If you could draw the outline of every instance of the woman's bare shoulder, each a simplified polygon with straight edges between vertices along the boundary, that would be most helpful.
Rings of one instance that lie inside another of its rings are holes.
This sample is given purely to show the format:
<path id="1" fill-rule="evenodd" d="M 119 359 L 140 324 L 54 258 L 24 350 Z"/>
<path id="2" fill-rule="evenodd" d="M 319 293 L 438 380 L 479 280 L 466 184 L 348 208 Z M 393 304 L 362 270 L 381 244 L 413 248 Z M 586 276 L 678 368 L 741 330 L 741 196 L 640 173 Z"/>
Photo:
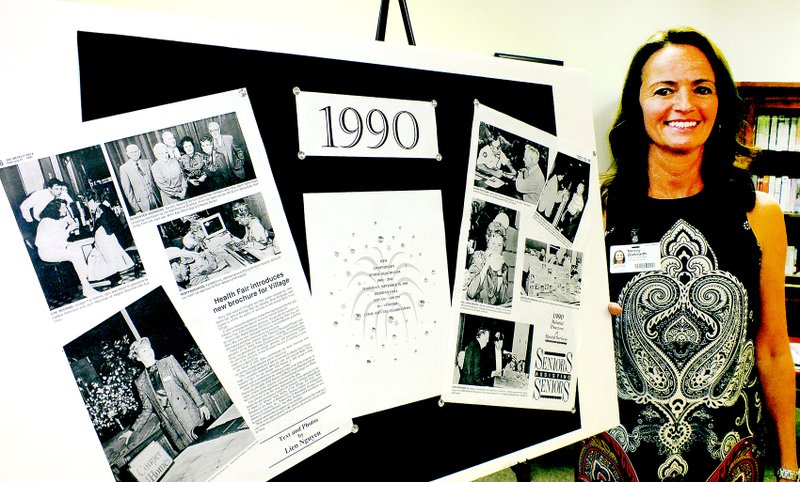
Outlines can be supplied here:
<path id="1" fill-rule="evenodd" d="M 783 213 L 779 203 L 773 197 L 766 193 L 762 192 L 756 192 L 756 201 L 753 210 L 748 213 L 748 220 L 757 238 L 762 245 L 766 243 L 771 244 L 775 241 L 783 240 L 785 242 L 786 234 Z"/>

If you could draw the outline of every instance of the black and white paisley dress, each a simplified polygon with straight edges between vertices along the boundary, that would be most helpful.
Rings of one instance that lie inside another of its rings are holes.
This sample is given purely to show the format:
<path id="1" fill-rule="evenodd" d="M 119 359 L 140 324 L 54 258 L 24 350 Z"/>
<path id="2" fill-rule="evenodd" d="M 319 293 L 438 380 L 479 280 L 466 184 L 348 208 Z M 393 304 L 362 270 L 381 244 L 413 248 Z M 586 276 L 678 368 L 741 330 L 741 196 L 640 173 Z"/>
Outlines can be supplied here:
<path id="1" fill-rule="evenodd" d="M 613 319 L 621 426 L 586 441 L 582 447 L 576 476 L 579 481 L 762 481 L 763 399 L 755 361 L 755 335 L 759 319 L 760 298 L 759 289 L 761 251 L 744 212 L 733 212 L 724 202 L 703 192 L 685 199 L 648 199 L 634 211 L 647 215 L 619 212 L 607 212 L 606 247 L 644 243 L 659 243 L 661 270 L 609 275 L 611 298 L 623 306 L 623 314 Z"/>

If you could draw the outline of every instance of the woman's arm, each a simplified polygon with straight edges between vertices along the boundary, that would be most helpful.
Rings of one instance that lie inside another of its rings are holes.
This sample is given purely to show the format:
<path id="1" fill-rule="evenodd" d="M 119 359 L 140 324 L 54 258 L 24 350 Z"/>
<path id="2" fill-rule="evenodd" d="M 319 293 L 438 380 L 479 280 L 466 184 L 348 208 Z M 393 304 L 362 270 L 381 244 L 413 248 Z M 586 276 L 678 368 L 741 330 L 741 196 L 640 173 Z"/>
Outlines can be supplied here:
<path id="1" fill-rule="evenodd" d="M 795 374 L 789 346 L 785 304 L 785 279 L 784 270 L 787 248 L 787 240 L 783 214 L 779 205 L 774 199 L 764 193 L 758 192 L 755 206 L 748 216 L 749 222 L 760 245 L 762 253 L 760 290 L 761 296 L 761 320 L 756 339 L 756 360 L 763 387 L 767 409 L 775 423 L 780 452 L 779 467 L 797 470 L 795 423 Z"/>

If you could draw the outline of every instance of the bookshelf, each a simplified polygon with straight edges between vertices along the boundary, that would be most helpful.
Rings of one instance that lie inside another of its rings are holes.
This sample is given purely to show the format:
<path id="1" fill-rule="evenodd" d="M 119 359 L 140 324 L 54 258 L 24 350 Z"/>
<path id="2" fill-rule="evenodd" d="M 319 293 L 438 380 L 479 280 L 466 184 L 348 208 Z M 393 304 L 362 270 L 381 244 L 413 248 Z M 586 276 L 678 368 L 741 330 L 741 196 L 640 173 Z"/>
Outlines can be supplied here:
<path id="1" fill-rule="evenodd" d="M 750 166 L 756 188 L 772 194 L 782 205 L 786 223 L 789 251 L 787 257 L 786 280 L 787 319 L 790 336 L 800 337 L 800 279 L 798 257 L 800 246 L 800 83 L 760 82 L 743 82 L 738 84 L 739 93 L 744 101 L 746 122 L 740 134 L 741 140 L 747 145 L 759 147 L 760 151 Z"/>

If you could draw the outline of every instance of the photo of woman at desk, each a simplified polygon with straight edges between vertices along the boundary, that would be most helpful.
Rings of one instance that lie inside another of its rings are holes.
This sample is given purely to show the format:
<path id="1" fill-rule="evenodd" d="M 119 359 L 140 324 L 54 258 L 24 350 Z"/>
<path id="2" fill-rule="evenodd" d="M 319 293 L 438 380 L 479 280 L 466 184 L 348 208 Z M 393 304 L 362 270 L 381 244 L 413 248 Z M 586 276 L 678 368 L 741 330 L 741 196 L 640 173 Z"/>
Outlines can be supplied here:
<path id="1" fill-rule="evenodd" d="M 95 298 L 103 292 L 138 279 L 146 274 L 142 265 L 100 145 L 84 148 L 9 166 L 0 170 L 0 179 L 16 218 L 17 224 L 50 310 L 54 310 L 88 298 Z"/>
<path id="2" fill-rule="evenodd" d="M 159 231 L 176 284 L 183 290 L 192 288 L 212 279 L 230 274 L 248 266 L 273 257 L 280 253 L 263 198 L 259 193 L 227 203 L 187 215 L 159 225 Z"/>

